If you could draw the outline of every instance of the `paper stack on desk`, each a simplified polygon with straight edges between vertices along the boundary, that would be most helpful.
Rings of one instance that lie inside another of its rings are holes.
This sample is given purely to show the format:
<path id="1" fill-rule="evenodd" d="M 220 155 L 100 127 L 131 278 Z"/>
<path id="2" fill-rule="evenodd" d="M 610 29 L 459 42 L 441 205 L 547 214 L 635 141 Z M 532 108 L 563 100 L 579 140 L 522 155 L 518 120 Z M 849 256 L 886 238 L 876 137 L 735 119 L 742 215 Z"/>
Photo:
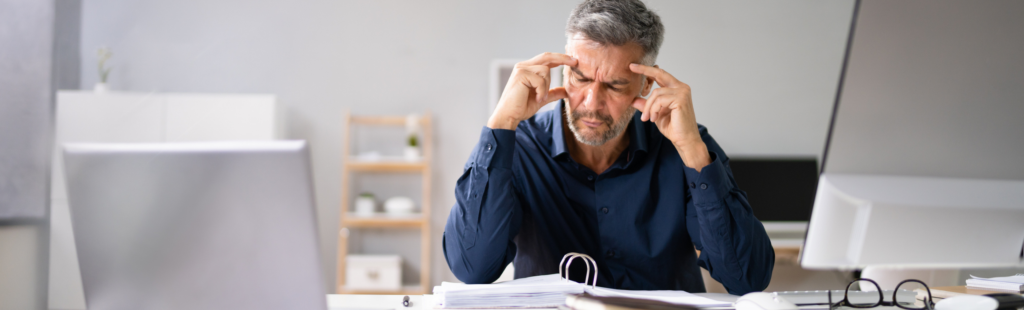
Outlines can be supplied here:
<path id="1" fill-rule="evenodd" d="M 564 303 L 566 295 L 584 293 L 585 285 L 576 282 L 561 280 L 558 274 L 552 274 L 525 278 L 494 284 L 467 284 L 443 282 L 441 286 L 435 286 L 433 291 L 436 301 L 441 308 L 480 308 L 503 307 L 516 307 L 527 308 L 556 307 Z"/>
<path id="2" fill-rule="evenodd" d="M 434 293 L 437 308 L 453 309 L 462 308 L 554 308 L 564 304 L 567 296 L 585 293 L 597 296 L 608 297 L 619 297 L 662 301 L 673 304 L 703 306 L 727 306 L 731 303 L 718 301 L 681 291 L 633 291 L 593 287 L 576 282 L 564 280 L 557 274 L 552 274 L 525 278 L 494 284 L 465 284 L 444 282 L 441 286 L 435 286 Z"/>
<path id="3" fill-rule="evenodd" d="M 1017 274 L 1013 276 L 1004 277 L 984 278 L 976 277 L 972 275 L 971 278 L 966 280 L 967 287 L 973 288 L 1017 292 L 1024 292 L 1024 274 Z"/>

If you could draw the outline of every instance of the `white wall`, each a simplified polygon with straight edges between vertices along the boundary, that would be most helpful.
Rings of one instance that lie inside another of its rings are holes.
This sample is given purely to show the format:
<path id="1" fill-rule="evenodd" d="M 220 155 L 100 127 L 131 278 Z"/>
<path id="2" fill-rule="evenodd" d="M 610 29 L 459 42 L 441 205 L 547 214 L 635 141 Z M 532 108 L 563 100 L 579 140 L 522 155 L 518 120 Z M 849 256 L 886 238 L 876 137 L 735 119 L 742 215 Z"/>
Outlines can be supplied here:
<path id="1" fill-rule="evenodd" d="M 453 198 L 454 184 L 486 118 L 488 64 L 495 58 L 528 58 L 544 51 L 564 51 L 564 23 L 577 1 L 239 1 L 230 0 L 138 1 L 90 0 L 83 3 L 81 87 L 90 89 L 96 81 L 94 54 L 101 44 L 113 48 L 111 88 L 138 91 L 273 93 L 289 108 L 289 137 L 312 141 L 325 277 L 333 284 L 340 179 L 341 115 L 346 108 L 357 114 L 403 114 L 430 110 L 435 116 L 435 168 L 433 197 L 433 282 L 453 280 L 440 250 L 440 238 Z M 658 64 L 693 87 L 696 115 L 731 155 L 817 155 L 822 151 L 852 8 L 852 1 L 725 2 L 649 1 L 649 6 L 660 13 L 668 31 Z"/>

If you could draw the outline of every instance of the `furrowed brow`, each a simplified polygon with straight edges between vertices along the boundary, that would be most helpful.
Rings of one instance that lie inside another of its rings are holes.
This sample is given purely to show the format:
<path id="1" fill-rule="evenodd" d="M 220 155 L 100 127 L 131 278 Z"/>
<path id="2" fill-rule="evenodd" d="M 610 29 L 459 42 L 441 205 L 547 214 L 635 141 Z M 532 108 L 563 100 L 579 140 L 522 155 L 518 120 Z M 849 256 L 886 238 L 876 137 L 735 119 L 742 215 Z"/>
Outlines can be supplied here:
<path id="1" fill-rule="evenodd" d="M 624 79 L 618 79 L 606 82 L 603 84 L 612 85 L 626 85 L 630 84 L 630 80 L 622 78 Z M 575 74 L 579 76 L 581 78 L 587 80 L 592 80 L 581 72 L 578 68 L 574 67 L 570 67 L 571 71 Z"/>
<path id="2" fill-rule="evenodd" d="M 573 72 L 580 77 L 584 79 L 590 79 L 590 78 L 585 76 L 578 68 L 574 67 L 570 67 L 571 71 Z"/>
<path id="3" fill-rule="evenodd" d="M 626 79 L 618 79 L 616 80 L 615 80 L 607 82 L 607 84 L 614 85 L 625 85 L 630 84 L 630 81 Z"/>
<path id="4" fill-rule="evenodd" d="M 605 83 L 605 84 L 614 85 L 626 85 L 631 83 L 628 79 L 617 79 Z M 578 76 L 583 79 L 587 79 L 587 80 L 591 79 L 581 72 L 578 68 L 572 67 L 570 67 L 571 71 Z"/>

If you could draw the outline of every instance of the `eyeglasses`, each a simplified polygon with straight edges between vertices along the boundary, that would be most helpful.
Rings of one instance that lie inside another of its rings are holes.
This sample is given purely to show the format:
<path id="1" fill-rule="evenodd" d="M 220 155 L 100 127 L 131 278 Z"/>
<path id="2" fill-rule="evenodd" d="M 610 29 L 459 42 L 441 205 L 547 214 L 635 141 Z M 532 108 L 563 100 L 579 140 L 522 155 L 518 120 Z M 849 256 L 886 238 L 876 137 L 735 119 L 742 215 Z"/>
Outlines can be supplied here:
<path id="1" fill-rule="evenodd" d="M 833 303 L 832 294 L 831 289 L 828 293 L 829 310 L 840 307 L 863 308 L 872 308 L 882 306 L 895 306 L 902 309 L 915 310 L 933 310 L 934 304 L 930 290 L 926 284 L 920 280 L 912 279 L 905 280 L 899 283 L 893 291 L 892 301 L 884 301 L 883 292 L 875 280 L 861 278 L 857 280 L 852 281 L 848 284 L 844 293 L 844 298 L 837 303 Z M 849 296 L 850 288 L 857 282 L 868 282 L 873 284 L 878 294 L 878 299 L 873 303 L 854 303 L 850 301 Z M 923 302 L 923 306 L 917 307 L 912 306 L 916 300 L 908 301 L 897 300 L 897 294 L 902 286 L 908 283 L 916 283 L 921 285 L 927 293 L 927 298 Z"/>

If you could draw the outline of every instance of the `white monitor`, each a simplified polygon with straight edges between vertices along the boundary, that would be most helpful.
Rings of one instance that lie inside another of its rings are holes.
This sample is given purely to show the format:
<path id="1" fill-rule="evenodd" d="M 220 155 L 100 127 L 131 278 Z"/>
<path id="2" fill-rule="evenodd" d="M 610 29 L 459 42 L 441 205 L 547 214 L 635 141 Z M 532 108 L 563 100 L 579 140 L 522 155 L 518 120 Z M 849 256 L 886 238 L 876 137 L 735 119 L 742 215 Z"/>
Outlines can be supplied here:
<path id="1" fill-rule="evenodd" d="M 308 148 L 303 141 L 273 142 L 128 144 L 67 144 L 64 153 L 70 208 L 87 307 L 91 310 L 151 309 L 326 309 L 325 293 L 321 275 Z"/>
<path id="2" fill-rule="evenodd" d="M 991 267 L 1024 265 L 1024 80 L 1024 35 L 1023 1 L 881 1 L 865 0 L 857 3 L 818 186 L 801 259 L 802 267 L 816 269 L 857 268 L 871 266 L 896 267 Z"/>

